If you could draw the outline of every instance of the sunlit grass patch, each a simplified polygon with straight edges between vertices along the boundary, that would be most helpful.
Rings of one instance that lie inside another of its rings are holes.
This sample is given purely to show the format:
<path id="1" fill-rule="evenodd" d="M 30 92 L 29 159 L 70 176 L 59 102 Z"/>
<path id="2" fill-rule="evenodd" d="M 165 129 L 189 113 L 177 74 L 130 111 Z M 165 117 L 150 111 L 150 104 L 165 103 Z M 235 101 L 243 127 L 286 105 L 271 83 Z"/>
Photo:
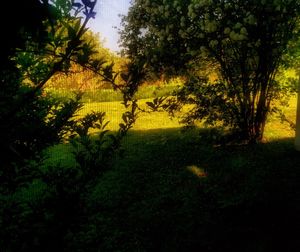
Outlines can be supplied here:
<path id="1" fill-rule="evenodd" d="M 115 131 L 118 130 L 119 124 L 122 120 L 122 115 L 125 111 L 124 107 L 120 101 L 116 101 L 112 102 L 99 102 L 85 103 L 83 108 L 78 114 L 79 117 L 83 116 L 88 113 L 92 111 L 106 112 L 106 120 L 110 122 L 107 127 L 107 129 Z M 183 126 L 183 125 L 179 123 L 180 119 L 176 117 L 171 119 L 167 112 L 161 112 L 143 113 L 139 113 L 137 120 L 133 127 L 133 130 L 167 129 L 168 128 L 179 128 Z M 266 125 L 265 134 L 265 138 L 267 141 L 269 140 L 290 137 L 294 137 L 294 131 L 290 128 L 289 124 L 285 122 L 281 122 L 278 114 L 274 114 L 269 117 Z M 286 116 L 290 121 L 295 122 L 296 114 L 296 97 L 293 97 L 290 102 L 289 106 L 282 108 Z M 142 108 L 146 108 L 145 103 L 151 99 L 144 99 L 139 100 L 139 104 Z M 185 109 L 188 111 L 188 108 Z M 181 112 L 184 113 L 185 111 Z"/>
<path id="2" fill-rule="evenodd" d="M 283 138 L 295 137 L 295 132 L 290 126 L 288 122 L 282 122 L 279 115 L 275 113 L 272 115 L 270 115 L 267 121 L 265 132 L 265 138 L 268 140 L 273 140 Z M 290 100 L 288 106 L 284 107 L 280 107 L 280 108 L 286 117 L 290 122 L 295 123 L 296 121 L 296 111 L 297 101 L 296 96 L 293 96 Z"/>
<path id="3" fill-rule="evenodd" d="M 88 113 L 92 111 L 98 112 L 106 112 L 106 119 L 109 123 L 106 129 L 113 130 L 117 130 L 122 120 L 122 115 L 126 110 L 123 105 L 120 101 L 116 101 L 112 102 L 101 102 L 85 103 L 83 108 L 78 114 L 79 117 L 81 117 Z M 141 130 L 163 128 L 174 128 L 182 126 L 178 123 L 178 118 L 171 119 L 166 112 L 154 112 L 152 113 L 139 113 L 136 122 L 133 127 L 134 130 Z M 145 103 L 150 99 L 139 100 L 139 105 L 143 108 L 145 108 Z"/>
<path id="4" fill-rule="evenodd" d="M 189 171 L 198 177 L 206 177 L 208 175 L 204 168 L 201 168 L 195 165 L 189 165 L 191 166 L 187 166 L 187 170 Z"/>

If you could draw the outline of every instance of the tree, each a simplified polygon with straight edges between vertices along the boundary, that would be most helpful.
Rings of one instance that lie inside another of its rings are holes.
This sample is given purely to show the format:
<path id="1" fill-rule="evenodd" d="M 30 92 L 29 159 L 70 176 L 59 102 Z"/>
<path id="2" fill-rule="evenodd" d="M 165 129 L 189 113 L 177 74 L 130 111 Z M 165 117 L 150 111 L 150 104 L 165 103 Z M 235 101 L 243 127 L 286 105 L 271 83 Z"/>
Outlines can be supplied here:
<path id="1" fill-rule="evenodd" d="M 134 59 L 147 62 L 153 69 L 165 72 L 168 69 L 184 69 L 187 81 L 186 86 L 180 93 L 180 101 L 188 100 L 196 105 L 187 118 L 187 122 L 202 119 L 211 124 L 220 121 L 227 126 L 237 130 L 241 138 L 254 142 L 262 140 L 268 114 L 272 109 L 272 101 L 277 98 L 282 88 L 275 78 L 282 60 L 282 56 L 286 53 L 288 43 L 296 34 L 297 22 L 300 9 L 300 2 L 296 0 L 285 1 L 281 0 L 260 0 L 242 1 L 206 0 L 172 1 L 166 0 L 156 1 L 138 0 L 133 3 L 127 16 L 123 18 L 123 29 L 121 35 L 124 52 Z M 220 77 L 213 83 L 208 83 L 207 76 L 203 76 L 203 72 L 199 73 L 199 68 L 199 67 L 213 67 Z"/>
<path id="2" fill-rule="evenodd" d="M 87 32 L 86 23 L 95 16 L 94 8 L 96 0 L 73 1 L 59 0 L 30 0 L 26 1 L 5 1 L 5 10 L 20 14 L 8 34 L 12 36 L 7 38 L 12 43 L 6 43 L 1 47 L 0 86 L 0 151 L 1 155 L 0 176 L 0 247 L 5 251 L 53 251 L 57 250 L 74 251 L 78 242 L 76 237 L 87 237 L 82 230 L 82 225 L 88 217 L 85 206 L 87 191 L 91 190 L 102 173 L 109 167 L 121 144 L 121 140 L 136 120 L 136 103 L 128 95 L 124 101 L 127 110 L 123 115 L 118 131 L 111 135 L 104 127 L 108 124 L 104 120 L 105 113 L 93 112 L 79 119 L 74 116 L 82 104 L 80 103 L 81 93 L 77 94 L 76 98 L 64 101 L 52 97 L 44 91 L 44 87 L 53 77 L 62 73 L 67 74 L 74 63 L 87 68 L 113 85 L 116 76 L 112 70 L 112 65 L 99 57 L 93 57 L 97 44 Z M 43 151 L 48 147 L 68 140 L 74 147 L 75 166 L 69 167 L 61 165 L 44 164 L 45 155 Z M 137 78 L 129 72 L 121 74 L 128 83 Z M 42 197 L 34 198 L 30 193 L 34 186 Z M 91 137 L 90 128 L 98 128 L 98 135 Z M 5 17 L 2 23 L 7 24 Z M 26 191 L 30 196 L 26 198 Z"/>
<path id="3" fill-rule="evenodd" d="M 82 1 L 82 3 L 71 1 L 32 1 L 26 3 L 22 1 L 12 2 L 6 1 L 4 6 L 7 11 L 15 9 L 19 15 L 9 33 L 8 41 L 12 43 L 5 43 L 1 49 L 1 76 L 0 107 L 1 169 L 0 174 L 1 190 L 14 190 L 21 182 L 16 180 L 26 178 L 33 172 L 25 169 L 24 162 L 40 153 L 45 148 L 60 141 L 74 123 L 72 116 L 80 107 L 80 94 L 73 100 L 63 102 L 48 96 L 43 91 L 44 86 L 52 77 L 61 72 L 68 72 L 72 61 L 82 65 L 86 65 L 104 76 L 111 75 L 109 67 L 103 66 L 104 62 L 90 59 L 93 52 L 93 45 L 82 36 L 87 32 L 86 23 L 95 16 L 94 7 L 97 1 Z"/>

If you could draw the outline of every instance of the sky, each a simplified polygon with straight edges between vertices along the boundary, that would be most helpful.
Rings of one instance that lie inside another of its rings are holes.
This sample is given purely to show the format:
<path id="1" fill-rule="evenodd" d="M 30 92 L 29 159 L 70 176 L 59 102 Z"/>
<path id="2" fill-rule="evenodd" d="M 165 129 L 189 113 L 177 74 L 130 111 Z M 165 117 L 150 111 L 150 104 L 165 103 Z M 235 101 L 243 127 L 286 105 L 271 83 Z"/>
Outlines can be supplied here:
<path id="1" fill-rule="evenodd" d="M 117 15 L 122 14 L 127 14 L 128 9 L 130 4 L 130 0 L 98 0 L 95 9 L 97 13 L 95 19 L 91 19 L 88 24 L 88 26 L 93 32 L 100 33 L 101 40 L 105 39 L 104 46 L 108 48 L 112 51 L 116 52 L 119 50 L 118 43 L 119 36 L 116 28 L 112 28 L 116 26 L 120 27 L 121 18 Z"/>

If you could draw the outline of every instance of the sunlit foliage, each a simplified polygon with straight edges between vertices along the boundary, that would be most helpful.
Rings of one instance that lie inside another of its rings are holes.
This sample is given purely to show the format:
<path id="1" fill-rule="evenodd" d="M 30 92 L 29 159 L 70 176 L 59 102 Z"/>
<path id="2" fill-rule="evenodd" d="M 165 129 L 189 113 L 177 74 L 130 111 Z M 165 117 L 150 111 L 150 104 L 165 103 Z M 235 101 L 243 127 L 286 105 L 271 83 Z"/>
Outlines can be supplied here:
<path id="1" fill-rule="evenodd" d="M 125 54 L 136 61 L 146 62 L 149 70 L 164 73 L 183 74 L 188 76 L 186 86 L 180 94 L 180 102 L 191 102 L 197 105 L 187 118 L 187 122 L 191 124 L 194 120 L 203 119 L 210 124 L 220 122 L 229 127 L 238 131 L 241 138 L 254 142 L 262 139 L 268 113 L 272 110 L 271 105 L 272 100 L 277 98 L 280 92 L 286 92 L 275 78 L 279 67 L 283 62 L 283 56 L 287 53 L 287 44 L 297 36 L 297 28 L 300 2 L 296 0 L 286 1 L 277 0 L 255 1 L 208 1 L 204 0 L 174 1 L 164 0 L 158 1 L 136 0 L 132 5 L 127 16 L 123 18 L 123 29 L 121 33 Z M 208 82 L 205 71 L 198 71 L 204 68 L 213 68 L 218 75 L 218 79 L 213 84 Z"/>

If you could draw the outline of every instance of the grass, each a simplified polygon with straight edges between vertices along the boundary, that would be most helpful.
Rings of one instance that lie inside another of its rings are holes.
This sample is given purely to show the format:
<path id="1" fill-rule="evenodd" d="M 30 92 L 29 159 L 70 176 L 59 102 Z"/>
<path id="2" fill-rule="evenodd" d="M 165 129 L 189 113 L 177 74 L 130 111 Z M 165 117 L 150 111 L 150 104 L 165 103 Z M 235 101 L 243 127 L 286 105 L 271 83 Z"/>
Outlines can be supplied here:
<path id="1" fill-rule="evenodd" d="M 112 102 L 97 102 L 85 103 L 83 108 L 79 112 L 77 116 L 81 117 L 92 111 L 97 111 L 101 112 L 105 111 L 106 115 L 106 120 L 110 122 L 106 128 L 112 132 L 118 130 L 119 125 L 122 121 L 122 115 L 125 111 L 124 107 L 120 101 L 114 101 Z M 176 118 L 173 119 L 169 118 L 168 114 L 164 112 L 157 112 L 153 113 L 143 113 L 139 114 L 137 121 L 134 125 L 132 130 L 136 131 L 141 130 L 163 129 L 174 128 L 178 128 L 178 129 L 182 126 Z M 70 166 L 74 165 L 74 161 L 72 156 L 70 153 L 70 146 L 61 144 L 50 148 L 50 156 L 46 161 L 54 165 L 60 163 Z M 150 99 L 139 100 L 139 104 L 143 109 L 145 106 L 145 102 L 150 101 Z M 96 133 L 98 130 L 92 130 L 91 133 Z"/>
<path id="2" fill-rule="evenodd" d="M 124 107 L 120 101 L 115 101 L 113 102 L 101 102 L 86 103 L 83 108 L 78 115 L 82 116 L 91 111 L 105 111 L 107 120 L 109 121 L 108 129 L 113 130 L 118 129 L 118 124 L 121 122 L 122 114 L 125 110 Z M 156 112 L 154 113 L 140 113 L 136 122 L 133 129 L 138 130 L 143 130 L 159 128 L 169 128 L 180 127 L 180 124 L 178 123 L 178 119 L 174 118 L 174 119 L 169 118 L 168 114 L 164 112 Z M 139 105 L 143 108 L 145 108 L 145 103 L 152 99 L 144 99 L 139 101 Z"/>
<path id="3" fill-rule="evenodd" d="M 80 227 L 78 232 L 70 231 L 65 238 L 70 246 L 64 251 L 170 251 L 174 252 L 223 251 L 261 251 L 265 252 L 282 251 L 293 251 L 300 246 L 298 236 L 299 231 L 300 192 L 300 154 L 293 149 L 293 131 L 279 122 L 275 115 L 269 118 L 266 128 L 266 142 L 255 146 L 214 146 L 202 139 L 200 132 L 206 130 L 197 128 L 183 133 L 177 120 L 171 120 L 166 113 L 157 112 L 150 114 L 140 114 L 136 124 L 123 141 L 125 152 L 122 157 L 116 157 L 112 168 L 103 174 L 92 189 L 85 194 L 84 221 L 78 217 L 71 226 Z M 105 111 L 110 122 L 108 127 L 112 131 L 116 130 L 124 109 L 119 101 L 112 102 L 96 102 L 86 104 L 78 116 L 81 116 L 91 111 Z M 51 149 L 51 156 L 46 162 L 54 164 L 59 162 L 70 168 L 74 164 L 74 160 L 70 154 L 70 146 L 60 145 Z M 295 100 L 291 100 L 290 108 L 286 108 L 287 116 L 292 120 L 295 114 Z M 24 194 L 40 191 L 41 184 L 35 182 Z M 34 193 L 34 197 L 39 198 L 41 193 Z M 140 101 L 142 106 L 147 100 Z"/>
<path id="4" fill-rule="evenodd" d="M 176 129 L 180 132 L 181 125 L 178 118 L 170 118 L 166 112 L 155 112 L 153 113 L 141 113 L 133 127 L 132 131 L 136 132 L 143 131 L 155 130 Z M 112 132 L 118 130 L 118 126 L 121 122 L 122 114 L 126 110 L 120 101 L 115 101 L 111 102 L 95 102 L 85 103 L 83 108 L 78 114 L 79 118 L 92 111 L 106 112 L 106 120 L 110 122 L 106 128 Z M 266 125 L 265 134 L 265 142 L 276 141 L 286 138 L 294 138 L 295 133 L 289 126 L 287 123 L 282 123 L 275 113 L 274 115 L 270 116 Z M 51 155 L 47 162 L 54 164 L 61 163 L 70 166 L 74 165 L 74 161 L 72 155 L 70 155 L 70 147 L 67 145 L 59 145 L 50 148 Z M 292 98 L 289 106 L 284 109 L 285 114 L 291 121 L 295 121 L 296 107 L 296 97 Z M 144 99 L 139 101 L 139 105 L 143 108 L 146 102 L 151 100 L 149 99 Z M 165 135 L 160 138 L 152 140 L 158 144 L 165 139 Z M 136 139 L 136 141 L 144 141 L 147 146 L 149 140 L 145 140 L 141 137 Z M 181 138 L 185 136 L 182 134 L 177 137 Z M 126 140 L 130 139 L 130 133 L 129 136 Z M 93 133 L 97 133 L 96 129 Z"/>
<path id="5" fill-rule="evenodd" d="M 216 148 L 200 142 L 193 131 L 183 135 L 178 129 L 161 129 L 144 131 L 132 131 L 125 142 L 126 153 L 124 158 L 116 160 L 114 168 L 103 176 L 90 196 L 92 217 L 90 224 L 101 227 L 104 232 L 92 233 L 92 240 L 99 240 L 103 250 L 116 251 L 293 251 L 293 247 L 298 240 L 293 230 L 296 226 L 299 207 L 299 167 L 300 157 L 293 149 L 291 139 L 283 139 L 254 147 L 244 147 Z"/>
<path id="6" fill-rule="evenodd" d="M 122 101 L 123 99 L 122 93 L 118 91 L 114 91 L 113 89 L 97 89 L 93 90 L 86 90 L 83 95 L 82 100 L 85 103 L 105 102 Z M 135 96 L 136 99 L 145 99 L 159 97 L 164 96 L 168 96 L 177 88 L 179 84 L 174 83 L 172 84 L 164 85 L 158 86 L 160 85 L 145 85 L 139 88 L 139 89 Z M 68 90 L 62 89 L 48 89 L 48 93 L 49 92 L 55 97 L 62 99 L 68 99 L 74 97 L 74 93 L 72 93 Z"/>
<path id="7" fill-rule="evenodd" d="M 166 112 L 155 112 L 153 113 L 143 113 L 139 114 L 138 120 L 134 126 L 133 130 L 146 130 L 157 129 L 174 128 L 178 128 L 182 126 L 179 122 L 179 118 L 170 118 Z M 108 129 L 112 130 L 116 130 L 118 127 L 118 125 L 121 121 L 122 114 L 125 110 L 123 105 L 122 105 L 121 101 L 114 101 L 112 102 L 95 102 L 85 103 L 83 108 L 78 115 L 82 116 L 86 114 L 91 111 L 102 111 L 106 112 L 106 117 L 109 122 Z M 279 138 L 292 137 L 294 136 L 294 132 L 289 128 L 287 123 L 282 123 L 276 114 L 272 114 L 269 118 L 267 122 L 265 135 L 267 140 Z M 292 97 L 288 107 L 285 107 L 283 110 L 287 118 L 295 123 L 296 113 L 296 97 Z M 145 108 L 145 104 L 147 101 L 151 101 L 151 99 L 139 99 L 139 105 L 143 108 Z"/>
<path id="8" fill-rule="evenodd" d="M 282 124 L 275 115 L 270 117 L 266 126 L 265 143 L 253 146 L 214 147 L 201 139 L 197 129 L 182 134 L 178 121 L 169 119 L 165 113 L 142 114 L 124 141 L 125 157 L 116 160 L 113 169 L 104 175 L 89 196 L 91 219 L 86 228 L 95 227 L 94 232 L 90 233 L 92 241 L 99 241 L 100 249 L 111 251 L 293 251 L 299 244 L 294 228 L 300 231 L 296 224 L 299 220 L 298 213 L 300 205 L 299 198 L 300 156 L 293 148 L 293 140 L 294 132 L 286 125 Z M 296 103 L 294 98 L 286 110 L 287 117 L 292 120 L 295 116 Z M 121 110 L 119 106 L 118 109 L 112 109 L 114 118 L 120 118 Z M 111 104 L 102 104 L 107 108 L 117 108 Z M 113 115 L 108 111 L 108 119 Z M 100 226 L 101 232 L 95 231 Z M 94 247 L 92 243 L 86 246 Z M 111 120 L 113 124 L 118 122 Z"/>
<path id="9" fill-rule="evenodd" d="M 277 114 L 272 114 L 268 119 L 265 132 L 265 137 L 267 141 L 274 140 L 287 137 L 291 138 L 295 136 L 295 132 L 290 128 L 288 123 L 286 122 L 282 123 L 280 119 Z M 291 98 L 289 105 L 283 108 L 281 108 L 283 111 L 285 115 L 291 122 L 295 123 L 296 121 L 296 113 L 297 99 L 295 96 Z"/>

